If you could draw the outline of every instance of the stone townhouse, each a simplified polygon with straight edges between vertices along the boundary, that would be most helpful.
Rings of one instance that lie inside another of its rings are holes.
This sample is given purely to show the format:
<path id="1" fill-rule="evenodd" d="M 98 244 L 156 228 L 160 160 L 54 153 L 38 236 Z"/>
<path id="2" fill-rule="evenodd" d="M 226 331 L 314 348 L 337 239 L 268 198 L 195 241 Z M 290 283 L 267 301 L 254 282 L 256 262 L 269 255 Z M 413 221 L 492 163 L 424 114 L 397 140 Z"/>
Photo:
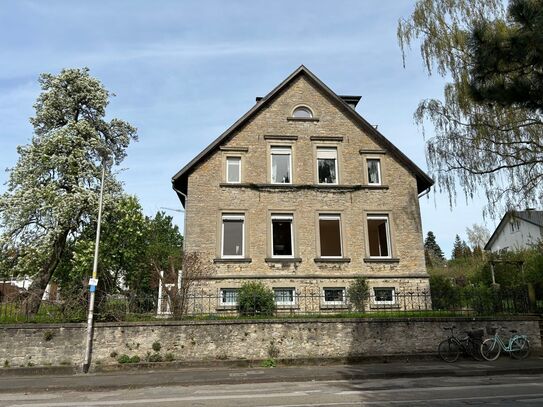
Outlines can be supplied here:
<path id="1" fill-rule="evenodd" d="M 218 302 L 210 308 L 227 309 L 236 305 L 236 290 L 245 280 L 261 281 L 275 291 L 277 306 L 290 308 L 335 309 L 348 306 L 346 296 L 347 289 L 357 275 L 366 277 L 370 288 L 372 307 L 386 306 L 402 308 L 397 293 L 428 290 L 428 276 L 425 266 L 419 202 L 419 196 L 432 186 L 433 180 L 354 110 L 361 97 L 337 95 L 305 67 L 301 66 L 264 97 L 258 97 L 253 107 L 174 176 L 173 185 L 186 211 L 186 250 L 199 252 L 205 261 L 213 263 L 214 273 L 202 284 L 207 293 L 218 296 Z M 319 301 L 307 302 L 307 294 L 320 295 Z"/>

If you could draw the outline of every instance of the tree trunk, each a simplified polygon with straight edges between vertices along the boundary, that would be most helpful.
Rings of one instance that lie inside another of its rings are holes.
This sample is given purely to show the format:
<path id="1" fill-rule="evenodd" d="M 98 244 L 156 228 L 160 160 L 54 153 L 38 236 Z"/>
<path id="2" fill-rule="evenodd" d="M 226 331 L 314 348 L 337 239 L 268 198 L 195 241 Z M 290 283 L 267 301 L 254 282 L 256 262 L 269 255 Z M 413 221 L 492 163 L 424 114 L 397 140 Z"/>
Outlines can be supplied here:
<path id="1" fill-rule="evenodd" d="M 62 232 L 56 239 L 53 246 L 53 249 L 47 261 L 44 266 L 34 278 L 33 281 L 28 290 L 23 309 L 27 316 L 32 316 L 38 313 L 44 292 L 51 279 L 51 278 L 61 259 L 66 246 L 67 237 L 70 231 L 68 228 Z"/>

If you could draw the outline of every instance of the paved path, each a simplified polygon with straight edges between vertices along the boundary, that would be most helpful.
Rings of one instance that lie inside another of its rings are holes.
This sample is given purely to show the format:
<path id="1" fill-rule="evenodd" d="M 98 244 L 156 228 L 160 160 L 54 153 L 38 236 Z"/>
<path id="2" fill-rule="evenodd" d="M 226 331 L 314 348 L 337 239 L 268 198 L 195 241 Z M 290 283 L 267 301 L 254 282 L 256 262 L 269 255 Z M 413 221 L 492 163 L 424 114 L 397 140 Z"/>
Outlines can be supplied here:
<path id="1" fill-rule="evenodd" d="M 460 377 L 495 376 L 505 374 L 543 374 L 543 358 L 537 356 L 520 362 L 503 356 L 497 362 L 480 362 L 462 361 L 452 364 L 439 361 L 388 363 L 378 363 L 354 365 L 314 366 L 267 368 L 200 368 L 152 371 L 120 371 L 112 373 L 102 373 L 67 375 L 42 375 L 10 376 L 6 370 L 0 378 L 0 393 L 11 392 L 35 392 L 43 390 L 100 390 L 162 386 L 187 386 L 192 385 L 291 382 L 325 381 L 336 380 L 353 380 L 431 377 Z"/>
<path id="2" fill-rule="evenodd" d="M 17 393 L 0 393 L 0 407 L 107 407 L 111 406 L 144 407 L 181 407 L 185 406 L 202 407 L 234 406 L 239 407 L 308 407 L 316 406 L 331 407 L 374 406 L 461 406 L 472 405 L 495 406 L 522 406 L 526 407 L 543 405 L 543 375 L 508 375 L 500 376 L 417 378 L 324 381 L 318 382 L 286 382 L 250 384 L 150 387 L 135 389 L 99 390 L 86 392 L 72 391 L 65 391 Z"/>

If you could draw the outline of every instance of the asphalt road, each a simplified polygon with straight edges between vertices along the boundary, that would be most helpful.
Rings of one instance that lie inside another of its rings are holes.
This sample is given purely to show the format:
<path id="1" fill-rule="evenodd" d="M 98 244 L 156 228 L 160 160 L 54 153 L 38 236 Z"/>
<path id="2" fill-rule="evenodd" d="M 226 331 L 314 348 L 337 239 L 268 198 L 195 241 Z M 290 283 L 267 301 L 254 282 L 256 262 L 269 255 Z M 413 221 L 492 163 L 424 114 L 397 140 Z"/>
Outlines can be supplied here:
<path id="1" fill-rule="evenodd" d="M 30 393 L 0 393 L 0 407 L 61 407 L 74 406 L 91 407 L 122 406 L 165 407 L 176 406 L 211 407 L 222 406 L 249 407 L 304 407 L 315 406 L 336 407 L 363 406 L 457 406 L 475 405 L 492 406 L 543 406 L 543 375 L 508 375 L 485 377 L 452 377 L 366 380 L 362 381 L 338 381 L 271 383 L 192 386 L 173 386 L 88 392 L 74 391 L 59 391 Z"/>

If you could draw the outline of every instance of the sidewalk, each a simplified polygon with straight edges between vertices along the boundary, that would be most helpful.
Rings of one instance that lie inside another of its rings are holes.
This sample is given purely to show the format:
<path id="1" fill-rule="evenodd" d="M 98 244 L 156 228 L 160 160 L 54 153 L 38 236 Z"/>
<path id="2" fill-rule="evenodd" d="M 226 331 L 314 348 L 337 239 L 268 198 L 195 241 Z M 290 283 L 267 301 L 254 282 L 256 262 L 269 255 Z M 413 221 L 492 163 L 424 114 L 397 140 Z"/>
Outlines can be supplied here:
<path id="1" fill-rule="evenodd" d="M 503 356 L 496 362 L 475 362 L 464 360 L 451 364 L 439 361 L 425 361 L 382 363 L 373 363 L 353 365 L 335 365 L 267 368 L 184 368 L 172 370 L 122 371 L 111 373 L 69 374 L 56 374 L 53 367 L 49 374 L 16 376 L 4 374 L 0 379 L 0 393 L 63 390 L 74 390 L 83 391 L 87 390 L 148 387 L 178 385 L 182 386 L 195 385 L 310 381 L 355 380 L 412 377 L 447 376 L 479 376 L 513 374 L 543 374 L 543 357 L 532 357 L 522 361 L 513 360 Z"/>

